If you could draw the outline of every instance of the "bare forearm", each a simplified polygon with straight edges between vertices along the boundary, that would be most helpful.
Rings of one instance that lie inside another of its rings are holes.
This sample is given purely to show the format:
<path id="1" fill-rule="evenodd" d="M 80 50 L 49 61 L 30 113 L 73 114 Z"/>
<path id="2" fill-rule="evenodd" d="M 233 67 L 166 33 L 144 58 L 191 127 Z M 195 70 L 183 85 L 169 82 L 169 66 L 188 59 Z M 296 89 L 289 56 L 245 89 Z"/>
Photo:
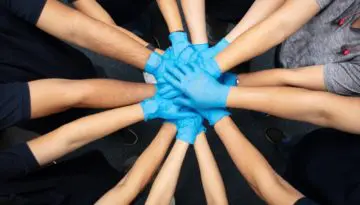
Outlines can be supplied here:
<path id="1" fill-rule="evenodd" d="M 279 176 L 276 173 L 261 154 L 244 136 L 233 122 L 230 117 L 225 117 L 215 125 L 215 129 L 237 167 L 250 185 L 268 204 L 287 205 L 293 204 L 302 197 L 302 194 L 296 190 Z M 286 187 L 282 185 L 286 183 Z"/>
<path id="2" fill-rule="evenodd" d="M 190 33 L 191 39 L 193 44 L 203 44 L 208 42 L 207 34 L 206 29 L 205 6 L 205 0 L 182 0 L 181 2 L 186 21 Z"/>
<path id="3" fill-rule="evenodd" d="M 125 205 L 130 204 L 139 193 L 146 185 L 151 179 L 156 170 L 159 166 L 165 156 L 166 152 L 172 141 L 176 132 L 176 128 L 173 124 L 169 124 L 165 123 L 162 127 L 157 135 L 151 143 L 140 156 L 137 160 L 133 167 L 127 175 L 126 179 L 121 181 L 118 185 L 111 190 L 96 203 L 100 205 L 105 204 L 121 204 Z"/>
<path id="4" fill-rule="evenodd" d="M 162 15 L 163 15 L 168 27 L 170 33 L 173 32 L 177 31 L 184 30 L 182 22 L 180 13 L 176 0 L 157 0 L 157 2 L 161 11 Z"/>
<path id="5" fill-rule="evenodd" d="M 202 182 L 204 189 L 207 202 L 208 205 L 224 205 L 228 204 L 224 184 L 219 170 L 214 157 L 207 141 L 204 132 L 198 136 L 194 146 L 200 169 Z"/>
<path id="6" fill-rule="evenodd" d="M 61 39 L 78 45 L 112 58 L 125 62 L 141 69 L 143 69 L 151 53 L 151 52 L 142 45 L 134 40 L 124 33 L 115 28 L 95 19 L 91 18 L 84 14 L 68 7 L 57 1 L 47 1 L 38 21 L 36 25 L 41 29 L 54 36 Z"/>
<path id="7" fill-rule="evenodd" d="M 115 80 L 105 79 L 73 80 L 59 79 L 47 79 L 34 81 L 29 83 L 31 102 L 31 118 L 37 118 L 45 116 L 72 108 L 76 107 L 83 108 L 112 108 L 137 103 L 147 98 L 152 97 L 155 93 L 156 88 L 152 85 L 140 83 L 135 83 Z"/>
<path id="8" fill-rule="evenodd" d="M 119 108 L 88 116 L 72 122 L 61 127 L 52 132 L 33 140 L 28 143 L 31 150 L 40 165 L 44 165 L 77 149 L 80 147 L 114 132 L 122 128 L 143 120 L 143 112 L 140 104 Z"/>
<path id="9" fill-rule="evenodd" d="M 171 199 L 174 194 L 178 178 L 180 173 L 181 167 L 187 151 L 189 144 L 186 143 L 179 140 L 177 140 L 174 145 L 170 153 L 160 171 L 154 182 L 147 200 L 145 204 L 148 205 L 167 205 L 170 203 Z"/>
<path id="10" fill-rule="evenodd" d="M 319 65 L 320 66 L 313 66 L 301 68 L 289 69 L 272 69 L 255 72 L 243 74 L 240 74 L 238 77 L 239 81 L 238 86 L 254 87 L 279 86 L 290 86 L 309 89 L 314 90 L 320 90 L 324 91 L 325 89 L 323 66 Z"/>
<path id="11" fill-rule="evenodd" d="M 239 64 L 259 55 L 282 42 L 299 29 L 312 18 L 316 15 L 319 10 L 319 7 L 315 0 L 290 0 L 292 1 L 287 1 L 275 12 L 265 20 L 259 23 L 241 35 L 230 45 L 215 58 L 223 72 L 224 72 Z"/>
<path id="12" fill-rule="evenodd" d="M 262 21 L 268 17 L 277 10 L 280 6 L 284 4 L 285 0 L 256 0 L 246 14 L 237 25 L 226 37 L 226 38 L 229 42 L 233 42 L 236 38 L 255 25 Z"/>
<path id="13" fill-rule="evenodd" d="M 287 87 L 261 87 L 257 88 L 245 87 L 233 87 L 230 91 L 227 103 L 228 107 L 234 107 L 264 112 L 276 116 L 288 119 L 303 121 L 326 127 L 330 127 L 353 133 L 360 133 L 360 130 L 356 124 L 351 122 L 356 122 L 357 117 L 360 113 L 359 99 L 355 97 L 345 97 L 321 91 L 312 91 L 304 89 Z M 346 106 L 346 112 L 344 109 Z"/>

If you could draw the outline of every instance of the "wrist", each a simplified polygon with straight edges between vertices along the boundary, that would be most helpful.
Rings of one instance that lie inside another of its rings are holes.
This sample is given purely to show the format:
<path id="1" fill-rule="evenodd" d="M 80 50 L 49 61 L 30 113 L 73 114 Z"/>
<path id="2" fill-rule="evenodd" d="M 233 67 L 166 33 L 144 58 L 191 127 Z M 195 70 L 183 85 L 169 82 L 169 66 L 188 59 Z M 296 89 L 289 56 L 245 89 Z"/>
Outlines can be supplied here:
<path id="1" fill-rule="evenodd" d="M 177 43 L 178 42 L 189 42 L 187 35 L 187 33 L 183 31 L 179 30 L 181 31 L 177 31 L 170 33 L 169 38 L 169 39 L 172 44 L 172 45 Z"/>
<path id="2" fill-rule="evenodd" d="M 144 70 L 149 73 L 153 74 L 156 69 L 160 66 L 162 62 L 162 58 L 161 57 L 158 53 L 154 52 L 152 52 L 149 58 L 146 63 L 145 68 Z"/>

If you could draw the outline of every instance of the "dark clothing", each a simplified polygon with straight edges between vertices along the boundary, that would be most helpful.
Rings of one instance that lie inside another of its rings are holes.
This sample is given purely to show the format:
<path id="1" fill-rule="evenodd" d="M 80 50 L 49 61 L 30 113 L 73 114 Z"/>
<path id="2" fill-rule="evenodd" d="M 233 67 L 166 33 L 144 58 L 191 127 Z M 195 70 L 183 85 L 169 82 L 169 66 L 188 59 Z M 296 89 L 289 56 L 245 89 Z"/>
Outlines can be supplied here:
<path id="1" fill-rule="evenodd" d="M 122 175 L 112 168 L 100 152 L 92 152 L 72 160 L 66 161 L 55 165 L 51 165 L 38 170 L 38 165 L 32 154 L 28 149 L 26 145 L 22 144 L 10 150 L 0 153 L 0 177 L 0 202 L 8 202 L 5 204 L 28 205 L 52 204 L 61 205 L 92 205 L 109 190 L 118 183 Z"/>
<path id="2" fill-rule="evenodd" d="M 360 140 L 359 136 L 330 129 L 321 129 L 307 135 L 295 148 L 291 156 L 285 175 L 286 180 L 306 196 L 321 204 L 332 205 L 358 205 L 360 202 L 360 154 L 359 150 L 360 144 Z"/>
<path id="3" fill-rule="evenodd" d="M 0 129 L 13 125 L 24 120 L 28 120 L 30 116 L 30 97 L 27 82 L 34 80 L 48 78 L 84 79 L 96 77 L 96 73 L 89 59 L 81 53 L 67 44 L 42 31 L 35 26 L 46 2 L 45 0 L 34 0 L 30 1 L 14 0 L 0 0 L 0 93 Z"/>
<path id="4" fill-rule="evenodd" d="M 209 16 L 213 18 L 217 18 L 219 20 L 234 23 L 238 23 L 241 19 L 246 13 L 249 9 L 255 0 L 220 0 L 222 1 L 216 0 L 206 0 L 206 11 Z"/>
<path id="5" fill-rule="evenodd" d="M 0 130 L 4 128 L 8 127 L 18 122 L 30 119 L 31 112 L 30 105 L 30 97 L 29 88 L 27 83 L 10 83 L 4 84 L 0 83 Z"/>

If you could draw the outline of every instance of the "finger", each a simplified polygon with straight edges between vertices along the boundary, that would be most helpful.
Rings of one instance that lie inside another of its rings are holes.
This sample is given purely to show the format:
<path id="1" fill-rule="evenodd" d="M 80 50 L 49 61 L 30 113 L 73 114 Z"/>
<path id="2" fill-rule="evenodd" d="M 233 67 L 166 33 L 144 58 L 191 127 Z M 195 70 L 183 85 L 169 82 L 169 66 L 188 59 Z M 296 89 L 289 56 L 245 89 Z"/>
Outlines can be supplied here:
<path id="1" fill-rule="evenodd" d="M 189 75 L 192 71 L 192 69 L 187 65 L 182 64 L 184 65 L 179 65 L 177 66 L 179 70 L 185 74 L 185 75 Z"/>
<path id="2" fill-rule="evenodd" d="M 170 99 L 175 98 L 181 95 L 182 93 L 180 91 L 176 90 L 172 90 L 162 95 L 162 97 L 166 99 Z"/>
<path id="3" fill-rule="evenodd" d="M 192 112 L 179 112 L 177 113 L 172 113 L 169 117 L 173 118 L 174 119 L 180 119 L 187 118 L 191 118 L 196 116 L 196 114 Z"/>
<path id="4" fill-rule="evenodd" d="M 162 87 L 158 86 L 157 85 L 158 90 L 157 92 L 161 95 L 166 95 L 164 94 L 168 93 L 174 89 L 173 86 L 172 86 L 168 84 L 164 85 L 160 86 Z"/>
<path id="5" fill-rule="evenodd" d="M 181 87 L 180 80 L 176 79 L 174 76 L 167 72 L 164 75 L 164 77 L 166 80 L 167 81 L 176 88 L 182 90 Z"/>
<path id="6" fill-rule="evenodd" d="M 185 77 L 185 73 L 183 73 L 177 66 L 176 68 L 170 71 L 167 71 L 170 73 L 178 79 L 183 79 Z"/>

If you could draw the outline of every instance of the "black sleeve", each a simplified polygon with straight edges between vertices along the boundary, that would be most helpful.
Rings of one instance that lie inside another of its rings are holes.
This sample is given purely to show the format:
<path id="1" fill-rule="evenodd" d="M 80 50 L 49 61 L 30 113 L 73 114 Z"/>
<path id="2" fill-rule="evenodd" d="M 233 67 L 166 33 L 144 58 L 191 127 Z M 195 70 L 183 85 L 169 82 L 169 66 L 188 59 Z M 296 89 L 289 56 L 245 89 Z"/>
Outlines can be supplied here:
<path id="1" fill-rule="evenodd" d="M 320 205 L 307 198 L 301 198 L 303 199 L 299 199 L 294 205 Z"/>
<path id="2" fill-rule="evenodd" d="M 35 158 L 33 154 L 26 143 L 22 143 L 24 144 L 19 144 L 9 149 L 2 151 L 0 151 L 0 181 L 7 181 L 11 179 L 13 179 L 17 177 L 21 177 L 26 175 L 30 172 L 33 171 L 39 167 L 39 165 Z"/>
<path id="3" fill-rule="evenodd" d="M 30 95 L 29 90 L 28 83 L 10 83 L 6 84 L 0 84 L 0 129 L 6 128 L 24 120 L 30 119 L 31 114 Z"/>
<path id="4" fill-rule="evenodd" d="M 7 9 L 15 15 L 32 24 L 36 24 L 38 20 L 46 2 L 46 0 L 0 0 L 0 6 L 5 8 Z"/>

